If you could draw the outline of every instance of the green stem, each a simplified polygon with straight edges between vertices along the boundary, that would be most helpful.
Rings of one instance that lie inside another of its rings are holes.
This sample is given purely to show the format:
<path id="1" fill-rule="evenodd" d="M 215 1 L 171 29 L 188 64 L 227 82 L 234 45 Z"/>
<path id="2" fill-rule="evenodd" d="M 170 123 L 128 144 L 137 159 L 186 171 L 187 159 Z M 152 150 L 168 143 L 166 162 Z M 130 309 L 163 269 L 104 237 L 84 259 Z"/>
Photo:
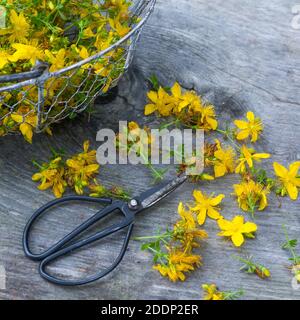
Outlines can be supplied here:
<path id="1" fill-rule="evenodd" d="M 170 237 L 170 234 L 169 233 L 165 233 L 165 234 L 153 236 L 149 236 L 137 237 L 133 238 L 133 240 L 141 241 L 143 240 L 158 239 L 162 239 Z"/>
<path id="2" fill-rule="evenodd" d="M 235 259 L 240 261 L 250 266 L 250 265 L 254 265 L 253 264 L 250 260 L 247 260 L 241 257 L 234 255 L 233 254 L 233 258 L 235 258 Z"/>
<path id="3" fill-rule="evenodd" d="M 216 129 L 216 131 L 226 136 L 227 139 L 230 140 L 234 147 L 238 150 L 240 149 L 240 146 L 232 139 L 227 131 L 219 129 Z"/>
<path id="4" fill-rule="evenodd" d="M 43 168 L 37 161 L 33 160 L 32 162 L 34 166 L 35 166 L 42 170 Z"/>
<path id="5" fill-rule="evenodd" d="M 295 253 L 293 249 L 290 245 L 288 245 L 288 248 L 292 256 L 294 263 L 295 265 L 297 262 L 297 258 Z M 285 225 L 282 225 L 282 226 L 285 236 L 287 243 L 289 244 L 290 240 L 288 234 L 287 230 Z"/>

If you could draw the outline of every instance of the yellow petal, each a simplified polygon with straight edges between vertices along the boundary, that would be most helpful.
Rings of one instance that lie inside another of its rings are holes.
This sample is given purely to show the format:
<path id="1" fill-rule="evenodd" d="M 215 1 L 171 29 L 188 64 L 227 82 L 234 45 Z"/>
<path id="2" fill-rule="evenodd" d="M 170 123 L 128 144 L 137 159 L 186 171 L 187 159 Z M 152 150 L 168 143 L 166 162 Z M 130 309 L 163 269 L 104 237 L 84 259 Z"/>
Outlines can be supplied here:
<path id="1" fill-rule="evenodd" d="M 207 211 L 207 215 L 212 219 L 217 220 L 221 217 L 220 213 L 216 210 L 212 208 L 209 208 Z"/>
<path id="2" fill-rule="evenodd" d="M 243 130 L 239 132 L 236 137 L 238 140 L 243 140 L 248 138 L 249 136 L 249 130 Z"/>
<path id="3" fill-rule="evenodd" d="M 235 120 L 234 123 L 239 129 L 244 130 L 242 129 L 247 129 L 248 127 L 248 123 L 246 121 L 240 120 Z"/>
<path id="4" fill-rule="evenodd" d="M 199 202 L 203 201 L 204 197 L 201 191 L 202 190 L 194 190 L 193 193 L 193 195 L 196 201 Z"/>
<path id="5" fill-rule="evenodd" d="M 207 120 L 207 122 L 210 126 L 212 129 L 212 130 L 216 130 L 218 126 L 218 124 L 217 120 L 214 119 L 210 117 L 207 117 L 206 122 Z"/>
<path id="6" fill-rule="evenodd" d="M 257 131 L 253 131 L 252 134 L 251 142 L 256 142 L 258 139 L 258 135 Z"/>
<path id="7" fill-rule="evenodd" d="M 86 171 L 87 173 L 91 173 L 97 171 L 98 171 L 100 166 L 97 164 L 91 164 L 93 165 L 89 165 L 86 167 Z"/>
<path id="8" fill-rule="evenodd" d="M 16 114 L 12 114 L 11 117 L 14 121 L 18 123 L 22 123 L 24 121 L 24 117 L 22 115 Z"/>
<path id="9" fill-rule="evenodd" d="M 296 162 L 295 162 L 291 164 L 290 165 L 289 167 L 290 175 L 294 177 L 297 176 L 300 166 L 300 162 L 298 161 Z"/>
<path id="10" fill-rule="evenodd" d="M 257 225 L 255 223 L 249 222 L 247 222 L 242 226 L 241 231 L 243 233 L 249 233 L 256 232 L 257 230 Z"/>
<path id="11" fill-rule="evenodd" d="M 31 143 L 32 143 L 33 131 L 32 127 L 28 124 L 26 123 L 22 123 L 20 126 L 20 130 L 23 135 L 28 142 Z"/>
<path id="12" fill-rule="evenodd" d="M 240 233 L 234 233 L 231 237 L 231 239 L 233 243 L 236 247 L 240 247 L 244 242 L 244 238 L 242 234 Z"/>
<path id="13" fill-rule="evenodd" d="M 162 100 L 167 97 L 165 96 L 167 95 L 165 90 L 161 87 L 160 87 L 157 93 L 157 100 L 152 102 L 157 102 L 158 100 Z"/>
<path id="14" fill-rule="evenodd" d="M 261 193 L 261 197 L 260 204 L 258 210 L 261 211 L 265 209 L 267 207 L 268 203 L 266 195 L 263 193 Z"/>
<path id="15" fill-rule="evenodd" d="M 53 188 L 53 194 L 54 194 L 56 198 L 60 198 L 62 197 L 62 193 L 58 186 L 56 185 L 54 185 Z"/>
<path id="16" fill-rule="evenodd" d="M 246 115 L 247 119 L 251 122 L 254 122 L 255 118 L 255 116 L 253 112 L 250 111 L 246 113 L 248 114 Z"/>
<path id="17" fill-rule="evenodd" d="M 51 187 L 52 187 L 53 183 L 49 182 L 47 183 L 42 183 L 39 187 L 38 185 L 38 189 L 42 191 L 46 190 Z"/>
<path id="18" fill-rule="evenodd" d="M 206 219 L 206 214 L 207 210 L 205 209 L 201 209 L 197 216 L 197 220 L 199 224 L 199 225 L 203 225 Z"/>
<path id="19" fill-rule="evenodd" d="M 252 168 L 253 165 L 252 156 L 248 148 L 244 145 L 243 145 L 241 149 L 242 153 L 244 156 L 250 168 Z"/>
<path id="20" fill-rule="evenodd" d="M 38 181 L 42 178 L 42 174 L 41 173 L 37 173 L 33 175 L 32 178 L 33 181 Z"/>
<path id="21" fill-rule="evenodd" d="M 185 108 L 189 105 L 189 101 L 185 100 L 181 102 L 178 107 L 178 112 L 179 112 L 183 111 L 181 110 Z"/>
<path id="22" fill-rule="evenodd" d="M 86 140 L 83 145 L 83 149 L 85 153 L 88 152 L 88 151 L 90 144 L 89 140 Z"/>
<path id="23" fill-rule="evenodd" d="M 231 222 L 222 218 L 217 221 L 218 225 L 221 230 L 227 230 L 231 228 L 232 224 Z"/>
<path id="24" fill-rule="evenodd" d="M 280 164 L 276 162 L 274 162 L 273 165 L 274 170 L 276 175 L 279 177 L 286 177 L 284 176 L 288 175 L 288 171 L 285 167 Z"/>
<path id="25" fill-rule="evenodd" d="M 212 206 L 216 206 L 221 203 L 221 202 L 225 197 L 225 195 L 223 194 L 218 195 L 217 197 L 213 198 L 209 201 Z"/>
<path id="26" fill-rule="evenodd" d="M 172 91 L 173 96 L 179 98 L 177 97 L 181 97 L 181 88 L 179 84 L 177 83 L 179 82 L 175 82 L 174 86 L 171 88 L 171 93 Z"/>
<path id="27" fill-rule="evenodd" d="M 182 218 L 182 215 L 184 211 L 184 207 L 182 202 L 180 202 L 178 206 L 178 213 Z"/>
<path id="28" fill-rule="evenodd" d="M 235 173 L 240 174 L 238 173 L 243 173 L 243 172 L 245 168 L 244 161 L 241 161 L 237 167 L 236 166 Z"/>
<path id="29" fill-rule="evenodd" d="M 257 153 L 253 155 L 253 158 L 256 159 L 266 159 L 270 158 L 271 155 L 267 153 Z"/>
<path id="30" fill-rule="evenodd" d="M 214 177 L 208 174 L 202 174 L 201 177 L 202 181 L 203 180 L 211 181 L 214 180 Z"/>
<path id="31" fill-rule="evenodd" d="M 288 183 L 285 185 L 288 193 L 291 199 L 292 200 L 296 200 L 298 197 L 298 190 L 296 186 L 290 183 Z"/>
<path id="32" fill-rule="evenodd" d="M 149 104 L 145 106 L 145 110 L 144 113 L 146 116 L 151 114 L 157 110 L 157 106 L 154 104 Z"/>
<path id="33" fill-rule="evenodd" d="M 225 166 L 221 164 L 218 164 L 214 166 L 214 173 L 216 178 L 224 176 L 226 174 L 226 170 Z"/>
<path id="34" fill-rule="evenodd" d="M 237 216 L 235 216 L 232 221 L 232 224 L 238 227 L 238 226 L 242 226 L 244 222 L 244 217 L 239 215 Z"/>
<path id="35" fill-rule="evenodd" d="M 78 169 L 77 170 L 81 168 L 77 162 L 72 159 L 68 159 L 66 162 L 67 166 L 74 169 Z"/>
<path id="36" fill-rule="evenodd" d="M 149 99 L 150 100 L 154 103 L 156 103 L 158 99 L 158 95 L 157 92 L 153 91 L 151 91 L 147 93 L 147 95 Z"/>

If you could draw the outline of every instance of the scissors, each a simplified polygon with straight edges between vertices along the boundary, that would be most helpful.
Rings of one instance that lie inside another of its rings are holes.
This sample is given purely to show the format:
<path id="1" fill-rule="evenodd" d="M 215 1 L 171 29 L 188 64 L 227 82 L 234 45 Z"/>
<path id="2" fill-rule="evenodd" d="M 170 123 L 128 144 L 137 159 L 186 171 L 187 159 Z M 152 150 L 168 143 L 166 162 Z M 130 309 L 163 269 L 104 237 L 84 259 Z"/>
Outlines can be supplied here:
<path id="1" fill-rule="evenodd" d="M 69 196 L 49 202 L 36 211 L 29 220 L 24 230 L 23 239 L 23 248 L 26 256 L 31 259 L 40 262 L 39 267 L 39 272 L 41 277 L 57 285 L 70 286 L 84 285 L 93 282 L 102 278 L 114 270 L 119 265 L 123 258 L 127 249 L 135 221 L 135 215 L 149 208 L 166 197 L 186 181 L 187 176 L 183 175 L 178 177 L 172 181 L 164 183 L 151 189 L 132 199 L 128 202 L 117 200 L 102 198 L 93 198 L 85 196 Z M 109 236 L 128 227 L 120 253 L 111 266 L 91 276 L 81 279 L 62 279 L 47 272 L 47 266 L 55 260 L 71 253 L 96 241 Z M 106 206 L 71 232 L 42 253 L 36 254 L 32 252 L 29 246 L 29 241 L 31 229 L 36 220 L 44 215 L 50 209 L 59 205 L 73 202 L 75 201 L 95 203 L 100 203 Z M 116 214 L 116 212 L 122 213 L 122 221 L 105 228 L 90 236 L 80 240 L 75 240 L 77 237 L 93 225 L 110 215 Z"/>

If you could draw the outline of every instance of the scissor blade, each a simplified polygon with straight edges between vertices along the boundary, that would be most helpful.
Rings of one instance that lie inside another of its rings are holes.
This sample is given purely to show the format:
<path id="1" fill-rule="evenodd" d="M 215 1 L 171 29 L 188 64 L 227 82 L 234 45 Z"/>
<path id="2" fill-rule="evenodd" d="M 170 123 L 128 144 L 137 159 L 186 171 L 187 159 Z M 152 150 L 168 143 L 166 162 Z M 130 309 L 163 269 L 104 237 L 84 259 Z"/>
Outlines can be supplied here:
<path id="1" fill-rule="evenodd" d="M 187 180 L 187 176 L 186 175 L 182 175 L 171 181 L 164 183 L 145 192 L 141 194 L 139 198 L 141 205 L 142 208 L 144 209 L 148 208 L 152 206 L 170 194 Z"/>

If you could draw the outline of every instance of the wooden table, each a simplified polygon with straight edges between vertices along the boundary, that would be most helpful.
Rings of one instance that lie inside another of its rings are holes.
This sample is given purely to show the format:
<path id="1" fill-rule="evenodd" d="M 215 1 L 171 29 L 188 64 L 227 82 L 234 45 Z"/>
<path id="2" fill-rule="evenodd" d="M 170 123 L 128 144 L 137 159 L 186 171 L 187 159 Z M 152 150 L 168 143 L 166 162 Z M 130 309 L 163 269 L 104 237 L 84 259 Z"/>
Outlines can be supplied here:
<path id="1" fill-rule="evenodd" d="M 297 1 L 221 0 L 159 0 L 154 14 L 145 28 L 138 46 L 132 69 L 121 82 L 118 97 L 113 103 L 96 107 L 96 111 L 90 121 L 85 117 L 54 127 L 54 137 L 35 136 L 33 145 L 26 144 L 21 137 L 8 137 L 0 140 L 0 264 L 6 268 L 6 290 L 0 290 L 0 299 L 202 299 L 201 284 L 215 282 L 223 290 L 245 289 L 244 299 L 300 299 L 300 290 L 293 290 L 291 283 L 292 276 L 288 266 L 288 253 L 280 249 L 284 238 L 281 225 L 286 224 L 291 237 L 300 239 L 300 200 L 293 202 L 284 198 L 280 208 L 275 197 L 271 197 L 268 209 L 258 214 L 255 221 L 260 226 L 256 240 L 249 240 L 241 251 L 216 236 L 218 229 L 215 221 L 208 221 L 205 226 L 210 237 L 201 250 L 204 266 L 190 275 L 184 283 L 171 283 L 152 270 L 151 254 L 139 250 L 140 243 L 131 241 L 126 257 L 118 269 L 104 280 L 84 287 L 66 288 L 55 286 L 41 279 L 37 271 L 37 264 L 24 257 L 21 245 L 23 227 L 34 210 L 53 198 L 51 193 L 38 191 L 31 177 L 34 170 L 30 160 L 48 159 L 50 146 L 64 149 L 68 154 L 78 152 L 84 139 L 90 139 L 94 148 L 98 146 L 95 138 L 97 130 L 105 127 L 117 129 L 119 120 L 133 120 L 157 127 L 156 117 L 143 117 L 143 110 L 147 88 L 145 79 L 155 73 L 164 84 L 171 85 L 176 79 L 186 88 L 195 89 L 214 104 L 222 122 L 243 116 L 247 110 L 252 110 L 263 119 L 265 126 L 264 136 L 256 149 L 273 154 L 272 160 L 266 162 L 266 167 L 271 170 L 273 160 L 285 164 L 300 159 L 299 141 L 300 105 L 300 31 L 292 28 L 292 7 Z M 198 188 L 207 192 L 226 193 L 223 214 L 228 217 L 241 213 L 230 193 L 232 184 L 238 181 L 235 175 L 209 183 L 186 184 L 158 206 L 139 216 L 133 236 L 154 234 L 157 229 L 171 224 L 177 219 L 176 210 L 179 201 L 191 201 L 193 189 Z M 62 210 L 47 218 L 47 223 L 40 223 L 36 229 L 36 244 L 41 248 L 47 245 L 47 237 L 54 239 L 55 235 L 62 234 L 92 212 L 92 206 L 88 210 L 74 205 L 70 210 Z M 100 179 L 107 185 L 119 184 L 137 193 L 148 188 L 152 178 L 145 167 L 121 166 L 101 167 Z M 239 271 L 240 263 L 233 259 L 231 254 L 253 254 L 257 260 L 271 269 L 272 278 L 266 281 Z M 81 253 L 81 271 L 95 266 L 95 260 L 110 259 L 117 247 L 116 240 L 101 246 L 93 246 L 89 251 Z M 78 270 L 73 268 L 73 261 L 69 259 L 56 268 L 70 275 L 77 275 Z"/>

